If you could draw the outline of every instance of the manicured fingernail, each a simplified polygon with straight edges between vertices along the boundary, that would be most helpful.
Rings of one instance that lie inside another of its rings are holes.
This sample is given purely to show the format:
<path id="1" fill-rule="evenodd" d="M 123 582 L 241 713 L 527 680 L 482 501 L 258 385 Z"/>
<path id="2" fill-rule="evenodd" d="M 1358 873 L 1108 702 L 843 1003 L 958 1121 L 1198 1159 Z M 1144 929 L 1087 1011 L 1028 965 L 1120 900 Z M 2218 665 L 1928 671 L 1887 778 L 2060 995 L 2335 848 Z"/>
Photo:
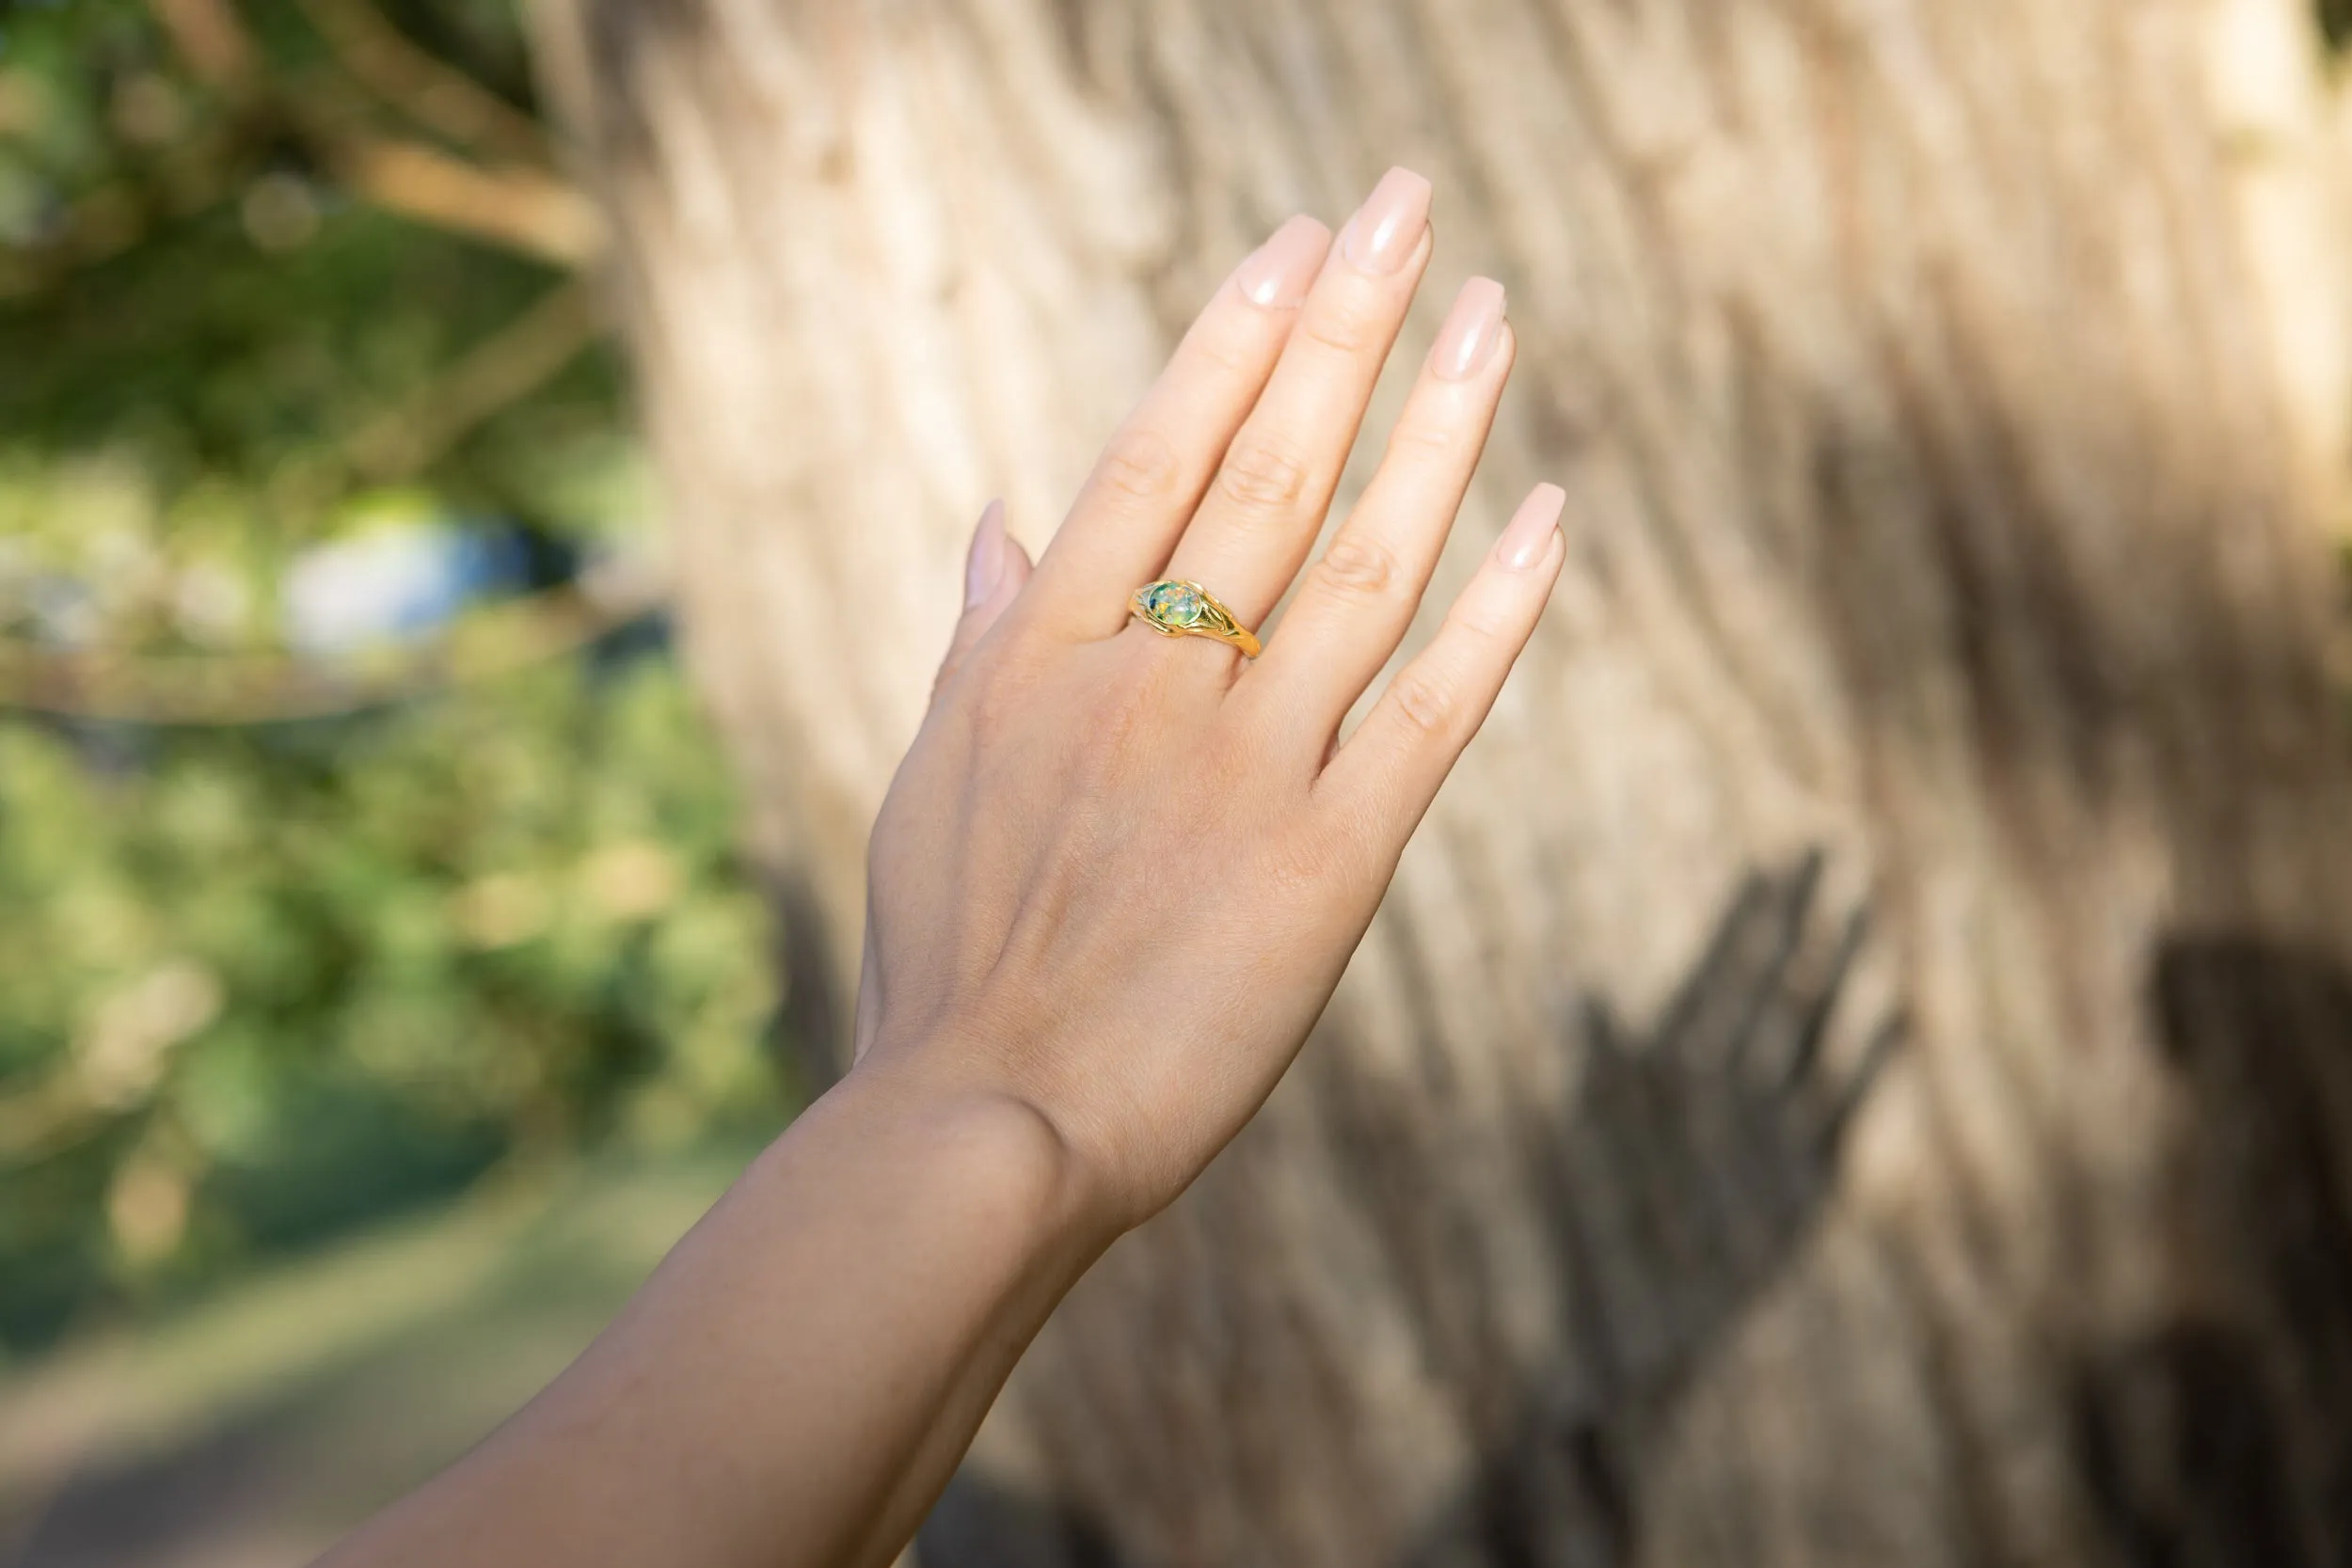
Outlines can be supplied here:
<path id="1" fill-rule="evenodd" d="M 986 601 L 1003 577 L 1006 552 L 1005 510 L 1001 499 L 992 500 L 984 510 L 974 534 L 967 559 L 965 610 L 970 610 Z"/>
<path id="2" fill-rule="evenodd" d="M 1303 302 L 1327 253 L 1330 242 L 1328 230 L 1318 221 L 1302 215 L 1290 219 L 1235 270 L 1234 282 L 1244 296 L 1259 307 L 1273 309 L 1294 309 Z"/>
<path id="3" fill-rule="evenodd" d="M 1349 261 L 1363 271 L 1380 276 L 1399 271 L 1413 252 L 1427 226 L 1432 190 L 1428 181 L 1407 169 L 1396 166 L 1387 172 L 1343 230 L 1343 248 Z"/>
<path id="4" fill-rule="evenodd" d="M 1549 554 L 1566 499 L 1565 491 L 1557 485 L 1547 483 L 1538 485 L 1516 514 L 1497 543 L 1493 556 L 1498 563 L 1512 571 L 1524 571 L 1540 564 Z"/>
<path id="5" fill-rule="evenodd" d="M 1439 378 L 1466 380 L 1488 364 L 1502 340 L 1505 310 L 1505 291 L 1498 281 L 1475 277 L 1463 287 L 1442 328 L 1432 354 L 1431 368 Z"/>

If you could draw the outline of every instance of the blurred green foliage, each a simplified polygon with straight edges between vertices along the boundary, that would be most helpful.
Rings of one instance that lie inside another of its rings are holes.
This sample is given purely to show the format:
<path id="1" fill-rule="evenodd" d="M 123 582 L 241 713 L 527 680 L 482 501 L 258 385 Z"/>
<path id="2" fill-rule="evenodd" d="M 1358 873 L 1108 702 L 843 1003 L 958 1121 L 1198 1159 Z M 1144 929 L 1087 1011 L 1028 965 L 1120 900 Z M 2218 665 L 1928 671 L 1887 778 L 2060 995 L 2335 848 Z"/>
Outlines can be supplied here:
<path id="1" fill-rule="evenodd" d="M 658 1145 L 773 1117 L 776 1091 L 756 1042 L 772 1009 L 759 902 L 732 871 L 730 801 L 671 666 L 644 659 L 606 671 L 564 664 L 374 719 L 271 734 L 72 736 L 23 722 L 0 730 L 0 895 L 12 930 L 0 958 L 0 1146 L 8 1199 L 0 1208 L 1 1325 L 24 1339 L 106 1281 L 145 1291 L 206 1281 L 273 1247 L 312 1240 L 396 1203 L 469 1180 L 504 1154 L 553 1152 L 612 1132 Z"/>
<path id="2" fill-rule="evenodd" d="M 642 552 L 644 502 L 613 355 L 597 340 L 559 244 L 430 217 L 435 200 L 479 176 L 564 194 L 533 138 L 527 57 L 516 16 L 491 0 L 418 0 L 364 10 L 345 0 L 22 0 L 0 6 L 0 1360 L 88 1321 L 181 1299 L 265 1258 L 526 1161 L 605 1140 L 652 1147 L 771 1127 L 787 1109 L 764 1038 L 774 1012 L 764 908 L 737 865 L 726 773 L 655 627 L 616 615 L 571 656 L 453 679 L 434 646 L 466 635 L 470 610 L 417 643 L 290 653 L 289 583 L 323 546 L 405 526 L 427 538 L 475 529 L 526 541 L 530 579 L 557 591 L 578 562 Z M 95 668 L 132 701 L 157 660 L 261 672 L 262 686 L 307 659 L 409 660 L 424 673 L 400 704 L 290 722 L 125 724 L 26 697 L 25 670 Z M 423 177 L 378 180 L 388 145 Z"/>

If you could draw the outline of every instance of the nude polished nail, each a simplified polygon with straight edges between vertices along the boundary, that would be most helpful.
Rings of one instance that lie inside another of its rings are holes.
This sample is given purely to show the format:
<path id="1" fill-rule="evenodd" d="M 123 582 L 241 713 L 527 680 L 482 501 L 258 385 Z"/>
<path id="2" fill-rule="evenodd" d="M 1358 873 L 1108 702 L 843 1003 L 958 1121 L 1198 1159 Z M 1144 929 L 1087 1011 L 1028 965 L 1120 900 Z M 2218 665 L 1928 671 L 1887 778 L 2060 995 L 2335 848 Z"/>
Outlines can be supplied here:
<path id="1" fill-rule="evenodd" d="M 1343 250 L 1349 261 L 1362 271 L 1376 275 L 1394 274 L 1409 260 L 1427 227 L 1432 190 L 1428 181 L 1407 169 L 1396 166 L 1387 172 L 1343 230 Z"/>
<path id="2" fill-rule="evenodd" d="M 1281 226 L 1261 247 L 1243 261 L 1234 274 L 1234 283 L 1244 296 L 1262 309 L 1283 309 L 1297 308 L 1304 300 L 1328 251 L 1331 236 L 1320 221 L 1297 215 Z"/>
<path id="3" fill-rule="evenodd" d="M 1431 356 L 1431 370 L 1440 378 L 1457 381 L 1469 379 L 1488 364 L 1502 338 L 1506 301 L 1504 287 L 1490 278 L 1473 277 L 1463 287 L 1443 325 Z"/>
<path id="4" fill-rule="evenodd" d="M 982 604 L 994 590 L 1003 576 L 1006 550 L 1005 512 L 1002 500 L 992 500 L 984 510 L 974 535 L 967 559 L 965 609 L 969 610 Z"/>
<path id="5" fill-rule="evenodd" d="M 1496 562 L 1512 571 L 1526 571 L 1541 563 L 1549 554 L 1566 499 L 1565 491 L 1555 484 L 1540 484 L 1525 500 L 1501 536 L 1493 552 Z"/>

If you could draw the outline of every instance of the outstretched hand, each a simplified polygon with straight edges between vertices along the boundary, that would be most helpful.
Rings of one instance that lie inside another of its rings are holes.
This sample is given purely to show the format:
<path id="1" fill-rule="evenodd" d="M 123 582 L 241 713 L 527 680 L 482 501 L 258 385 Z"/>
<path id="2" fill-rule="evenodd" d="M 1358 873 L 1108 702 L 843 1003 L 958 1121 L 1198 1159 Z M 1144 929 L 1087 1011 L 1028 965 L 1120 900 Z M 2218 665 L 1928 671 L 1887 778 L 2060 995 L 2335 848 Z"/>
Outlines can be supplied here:
<path id="1" fill-rule="evenodd" d="M 1513 355 L 1500 286 L 1475 279 L 1460 294 L 1374 480 L 1254 664 L 1220 641 L 1165 637 L 1129 619 L 1130 595 L 1155 578 L 1195 580 L 1255 629 L 1300 573 L 1430 252 L 1427 182 L 1393 170 L 1338 237 L 1304 217 L 1286 225 L 1219 290 L 1145 402 L 1116 436 L 1043 561 L 1033 569 L 991 508 L 972 546 L 968 596 L 927 719 L 876 825 L 856 1067 L 766 1151 L 579 1362 L 475 1452 L 344 1543 L 336 1568 L 670 1562 L 691 1568 L 890 1563 L 942 1487 L 1025 1344 L 1104 1245 L 1174 1197 L 1258 1108 L 1295 1054 L 1369 922 L 1405 844 L 1530 636 L 1562 563 L 1559 490 L 1542 487 L 1520 509 L 1430 645 L 1396 676 L 1343 746 L 1341 723 L 1395 651 L 1413 616 L 1482 450 Z"/>
<path id="2" fill-rule="evenodd" d="M 1429 646 L 1393 679 L 1343 746 L 1342 721 L 1391 658 L 1412 620 L 1480 456 L 1514 356 L 1502 286 L 1475 278 L 1461 291 L 1371 483 L 1254 663 L 1215 640 L 1166 637 L 1130 617 L 1129 595 L 1156 578 L 1196 580 L 1255 628 L 1301 573 L 1432 249 L 1427 182 L 1393 169 L 1337 238 L 1311 218 L 1294 218 L 1238 269 L 1196 322 L 1160 381 L 1112 439 L 1050 548 L 1033 569 L 992 506 L 972 544 L 967 597 L 926 722 L 890 791 L 872 838 L 868 932 L 857 1025 L 858 1070 L 1020 1101 L 1051 1124 L 1087 1212 L 1116 1230 L 1170 1201 L 1254 1113 L 1292 1061 L 1362 935 L 1406 844 L 1531 635 L 1562 564 L 1560 490 L 1545 485 L 1528 499 Z"/>

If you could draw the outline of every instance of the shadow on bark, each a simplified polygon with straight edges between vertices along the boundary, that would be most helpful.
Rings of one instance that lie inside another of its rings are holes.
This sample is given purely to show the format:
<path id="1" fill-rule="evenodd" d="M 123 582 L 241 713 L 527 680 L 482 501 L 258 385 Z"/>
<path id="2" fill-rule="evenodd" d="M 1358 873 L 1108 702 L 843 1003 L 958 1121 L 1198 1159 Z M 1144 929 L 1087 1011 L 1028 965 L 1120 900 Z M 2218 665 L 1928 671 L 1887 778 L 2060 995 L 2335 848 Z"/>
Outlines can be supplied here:
<path id="1" fill-rule="evenodd" d="M 1637 1037 L 1597 1000 L 1565 1034 L 1584 1064 L 1581 1089 L 1566 1126 L 1532 1116 L 1520 1134 L 1568 1313 L 1562 1362 L 1519 1385 L 1482 1423 L 1497 1434 L 1470 1483 L 1400 1561 L 1403 1568 L 1472 1563 L 1499 1568 L 1612 1568 L 1633 1560 L 1639 1530 L 1634 1478 L 1707 1356 L 1799 1248 L 1834 1190 L 1846 1126 L 1903 1032 L 1899 1017 L 1879 1024 L 1858 1067 L 1831 1067 L 1822 1045 L 1867 930 L 1860 911 L 1831 935 L 1818 911 L 1821 863 L 1815 856 L 1786 871 L 1746 877 L 1721 918 L 1709 943 L 1654 1027 Z M 923 1531 L 922 1568 L 1105 1568 L 1117 1560 L 1107 1530 L 1057 1506 L 1027 1500 L 967 1466 Z M 1429 1235 L 1444 1222 L 1407 1188 L 1375 1200 L 1393 1270 L 1408 1292 L 1444 1265 Z M 1343 1117 L 1365 1182 L 1417 1164 L 1387 1157 L 1377 1096 L 1348 1092 L 1338 1065 Z M 1443 1290 L 1416 1304 L 1433 1356 L 1476 1360 L 1476 1332 L 1445 1323 Z M 1387 1131 L 1407 1137 L 1403 1117 Z"/>
<path id="2" fill-rule="evenodd" d="M 2197 1112 L 2181 1173 L 2194 1277 L 2184 1294 L 2201 1309 L 2128 1344 L 2084 1357 L 2074 1393 L 2075 1443 L 2082 1478 L 2099 1521 L 2123 1568 L 2330 1568 L 2352 1556 L 2352 1205 L 2347 1204 L 2346 1162 L 2330 1129 L 2345 1125 L 2347 1047 L 2352 1047 L 2352 976 L 2323 956 L 2245 939 L 2173 939 L 2158 954 L 2151 978 L 2153 1010 L 2164 1056 Z"/>
<path id="3" fill-rule="evenodd" d="M 1120 1559 L 1104 1531 L 1066 1506 L 1032 1497 L 998 1483 L 968 1465 L 957 1473 L 922 1528 L 917 1544 L 918 1568 L 1119 1568 Z"/>
<path id="4" fill-rule="evenodd" d="M 766 893 L 774 914 L 775 940 L 771 955 L 772 971 L 783 982 L 784 999 L 770 1030 L 769 1050 L 778 1068 L 800 1091 L 801 1103 L 810 1103 L 833 1086 L 843 1073 L 853 1022 L 835 980 L 837 970 L 816 890 L 805 876 L 779 871 L 765 877 Z"/>
<path id="5" fill-rule="evenodd" d="M 1903 1034 L 1899 1016 L 1880 1022 L 1858 1066 L 1840 1072 L 1821 1048 L 1868 928 L 1866 912 L 1854 911 L 1830 943 L 1808 940 L 1820 925 L 1818 857 L 1781 873 L 1749 875 L 1734 896 L 1705 952 L 1646 1037 L 1631 1037 L 1604 1003 L 1588 1004 L 1581 1030 L 1586 1073 L 1568 1128 L 1526 1131 L 1570 1314 L 1570 1357 L 1527 1390 L 1507 1439 L 1490 1454 L 1470 1492 L 1406 1561 L 1414 1568 L 1465 1561 L 1508 1568 L 1613 1568 L 1635 1559 L 1640 1527 L 1635 1483 L 1648 1453 L 1708 1356 L 1795 1254 L 1833 1193 L 1847 1125 Z"/>

